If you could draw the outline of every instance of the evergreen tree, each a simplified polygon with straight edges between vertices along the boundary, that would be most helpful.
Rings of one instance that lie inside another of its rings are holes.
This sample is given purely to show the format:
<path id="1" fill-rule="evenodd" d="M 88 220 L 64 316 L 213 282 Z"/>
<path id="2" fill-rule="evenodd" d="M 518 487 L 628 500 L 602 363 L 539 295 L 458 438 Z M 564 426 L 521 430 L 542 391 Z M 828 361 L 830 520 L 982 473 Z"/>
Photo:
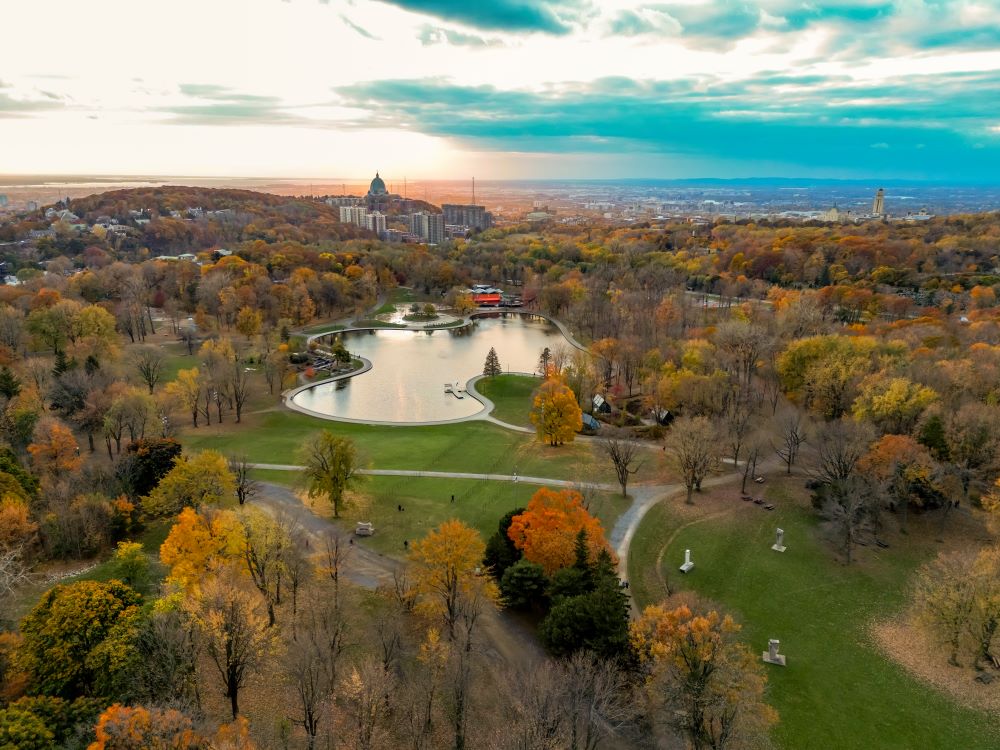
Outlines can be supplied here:
<path id="1" fill-rule="evenodd" d="M 508 606 L 518 609 L 527 609 L 544 604 L 547 579 L 541 565 L 521 559 L 505 571 L 500 582 L 500 590 Z"/>
<path id="2" fill-rule="evenodd" d="M 552 360 L 551 350 L 546 346 L 542 351 L 539 358 L 538 369 L 539 374 L 543 377 L 547 377 Z"/>
<path id="3" fill-rule="evenodd" d="M 502 368 L 497 354 L 495 348 L 491 347 L 485 361 L 483 372 L 484 376 L 491 377 L 498 375 L 502 373 Z"/>
<path id="4" fill-rule="evenodd" d="M 69 363 L 65 353 L 61 350 L 56 352 L 55 360 L 52 372 L 54 377 L 59 377 L 70 369 Z"/>
<path id="5" fill-rule="evenodd" d="M 0 370 L 0 394 L 9 400 L 17 396 L 21 390 L 21 382 L 7 366 L 3 366 Z"/>
<path id="6" fill-rule="evenodd" d="M 92 354 L 85 359 L 84 368 L 87 375 L 90 376 L 94 375 L 100 368 L 100 361 Z"/>
<path id="7" fill-rule="evenodd" d="M 526 508 L 517 508 L 504 515 L 499 522 L 497 531 L 488 539 L 483 561 L 484 565 L 492 574 L 497 581 L 501 580 L 506 570 L 523 557 L 521 551 L 517 549 L 507 533 L 514 517 L 524 512 Z"/>

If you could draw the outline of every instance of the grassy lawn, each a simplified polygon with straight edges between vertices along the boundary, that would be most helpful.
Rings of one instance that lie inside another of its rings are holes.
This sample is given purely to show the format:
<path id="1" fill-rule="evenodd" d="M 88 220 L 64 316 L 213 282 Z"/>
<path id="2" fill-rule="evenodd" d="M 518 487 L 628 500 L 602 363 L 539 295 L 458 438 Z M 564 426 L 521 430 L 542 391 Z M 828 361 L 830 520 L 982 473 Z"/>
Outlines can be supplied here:
<path id="1" fill-rule="evenodd" d="M 525 506 L 538 487 L 519 483 L 478 480 L 375 476 L 365 478 L 357 490 L 357 501 L 345 514 L 345 528 L 351 529 L 355 520 L 373 521 L 377 532 L 375 536 L 364 541 L 365 545 L 385 554 L 404 555 L 403 541 L 418 539 L 445 520 L 458 518 L 481 532 L 485 538 L 493 533 L 501 516 L 513 509 Z M 591 500 L 590 510 L 599 517 L 606 529 L 610 528 L 629 503 L 618 495 L 598 493 Z M 257 470 L 254 475 L 260 480 L 296 487 L 297 475 L 293 472 L 265 471 Z M 455 504 L 451 503 L 451 495 L 455 495 Z"/>
<path id="2" fill-rule="evenodd" d="M 255 463 L 297 463 L 299 448 L 311 432 L 324 428 L 354 441 L 365 463 L 372 468 L 427 470 L 531 475 L 554 478 L 613 482 L 614 478 L 605 460 L 595 455 L 590 444 L 576 443 L 553 448 L 538 443 L 534 436 L 514 432 L 486 422 L 469 422 L 446 425 L 419 427 L 376 426 L 328 421 L 285 410 L 276 410 L 246 415 L 242 426 L 231 422 L 194 429 L 187 426 L 179 438 L 187 450 L 215 449 L 227 455 L 245 455 Z"/>
<path id="3" fill-rule="evenodd" d="M 539 378 L 518 375 L 504 374 L 489 378 L 483 378 L 476 383 L 476 390 L 494 403 L 494 408 L 491 413 L 494 417 L 510 424 L 525 426 L 531 426 L 529 415 L 532 405 L 532 394 L 541 382 Z"/>
<path id="4" fill-rule="evenodd" d="M 904 606 L 911 575 L 934 547 L 897 540 L 889 550 L 864 549 L 862 560 L 848 568 L 836 560 L 829 545 L 819 538 L 816 517 L 777 483 L 766 492 L 779 508 L 771 514 L 739 501 L 724 515 L 695 521 L 679 507 L 680 499 L 655 506 L 645 518 L 632 544 L 629 562 L 634 596 L 641 605 L 663 598 L 663 588 L 656 574 L 656 558 L 671 535 L 676 534 L 665 551 L 660 572 L 674 589 L 690 589 L 719 603 L 743 625 L 743 636 L 754 652 L 765 651 L 768 638 L 778 638 L 789 667 L 768 667 L 769 699 L 781 716 L 773 736 L 781 747 L 797 750 L 801 748 L 995 748 L 1000 746 L 1000 725 L 983 714 L 959 707 L 933 689 L 918 682 L 873 646 L 866 631 L 872 620 L 892 615 Z M 780 554 L 769 549 L 777 526 L 785 529 L 786 553 Z M 687 577 L 676 571 L 688 548 L 696 567 Z"/>

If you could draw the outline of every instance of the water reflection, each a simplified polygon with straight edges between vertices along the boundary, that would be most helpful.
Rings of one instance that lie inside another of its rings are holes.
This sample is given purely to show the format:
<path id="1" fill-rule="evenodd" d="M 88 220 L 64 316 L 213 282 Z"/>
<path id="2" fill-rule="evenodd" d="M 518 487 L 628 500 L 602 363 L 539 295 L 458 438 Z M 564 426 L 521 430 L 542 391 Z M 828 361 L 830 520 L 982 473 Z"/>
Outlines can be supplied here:
<path id="1" fill-rule="evenodd" d="M 481 373 L 489 347 L 495 347 L 504 371 L 532 372 L 536 369 L 541 349 L 568 343 L 555 326 L 542 318 L 510 313 L 497 313 L 484 318 L 465 328 L 412 331 L 386 329 L 342 334 L 343 343 L 352 353 L 369 359 L 374 365 L 370 371 L 356 377 L 303 391 L 293 398 L 297 405 L 316 412 L 346 419 L 381 422 L 407 422 L 444 421 L 473 415 L 482 410 L 481 404 L 469 395 L 460 398 L 445 392 L 445 384 L 459 382 L 463 388 L 468 379 Z"/>

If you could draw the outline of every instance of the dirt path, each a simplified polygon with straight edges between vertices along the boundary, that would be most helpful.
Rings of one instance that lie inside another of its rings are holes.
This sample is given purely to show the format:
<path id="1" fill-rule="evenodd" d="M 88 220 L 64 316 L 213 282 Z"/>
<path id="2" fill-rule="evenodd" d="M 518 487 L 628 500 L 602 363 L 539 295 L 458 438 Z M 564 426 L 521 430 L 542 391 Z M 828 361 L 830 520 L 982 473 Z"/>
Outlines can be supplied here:
<path id="1" fill-rule="evenodd" d="M 498 666 L 509 666 L 528 669 L 544 658 L 544 653 L 533 635 L 524 624 L 504 611 L 488 610 L 481 619 L 478 632 L 482 651 L 489 660 Z M 280 514 L 292 519 L 308 532 L 313 543 L 318 549 L 323 535 L 334 530 L 345 533 L 343 529 L 331 521 L 317 515 L 302 502 L 292 490 L 277 484 L 261 482 L 261 491 L 253 500 L 253 504 L 275 514 Z M 381 586 L 392 586 L 394 573 L 401 571 L 405 565 L 402 561 L 377 553 L 367 548 L 356 540 L 345 563 L 344 576 L 350 583 L 371 590 Z"/>

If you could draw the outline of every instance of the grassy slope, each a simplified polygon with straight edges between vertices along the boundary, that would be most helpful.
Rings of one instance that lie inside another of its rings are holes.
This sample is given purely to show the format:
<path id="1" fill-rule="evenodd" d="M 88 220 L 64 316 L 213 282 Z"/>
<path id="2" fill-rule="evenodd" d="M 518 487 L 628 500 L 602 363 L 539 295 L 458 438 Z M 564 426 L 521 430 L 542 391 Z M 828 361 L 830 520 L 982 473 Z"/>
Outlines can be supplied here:
<path id="1" fill-rule="evenodd" d="M 456 517 L 480 531 L 484 539 L 495 531 L 500 517 L 512 509 L 525 506 L 538 487 L 519 483 L 472 480 L 402 477 L 367 477 L 358 488 L 358 498 L 345 514 L 345 528 L 352 528 L 355 520 L 372 521 L 378 533 L 363 543 L 377 551 L 392 555 L 404 554 L 403 541 L 418 539 L 445 520 Z M 591 500 L 591 509 L 601 520 L 607 530 L 628 505 L 620 496 L 601 493 Z M 255 471 L 258 479 L 296 487 L 297 475 L 292 472 Z M 456 499 L 454 505 L 449 500 L 453 493 Z M 399 504 L 405 508 L 403 512 L 398 511 Z"/>
<path id="2" fill-rule="evenodd" d="M 491 413 L 494 417 L 510 424 L 525 426 L 531 426 L 529 415 L 532 404 L 532 394 L 541 382 L 538 378 L 516 375 L 499 375 L 492 378 L 484 378 L 476 383 L 476 390 L 494 403 L 495 407 Z"/>
<path id="3" fill-rule="evenodd" d="M 733 514 L 680 528 L 676 512 L 666 503 L 653 508 L 640 527 L 632 545 L 629 564 L 634 575 L 632 591 L 642 605 L 662 597 L 662 589 L 655 574 L 656 557 L 666 540 L 677 531 L 663 557 L 662 571 L 673 588 L 691 589 L 720 603 L 744 625 L 743 637 L 756 653 L 765 650 L 768 638 L 778 638 L 788 659 L 787 669 L 769 667 L 769 699 L 782 716 L 774 735 L 780 746 L 794 750 L 802 748 L 995 748 L 1000 746 L 1000 728 L 979 713 L 958 707 L 942 695 L 916 681 L 872 646 L 865 629 L 872 620 L 893 614 L 903 606 L 911 574 L 926 556 L 901 544 L 848 568 L 835 561 L 828 546 L 818 540 L 815 516 L 790 502 L 777 486 L 768 492 L 780 505 L 775 513 L 763 513 L 745 504 Z M 770 550 L 776 525 L 785 529 L 787 552 L 780 554 Z M 688 547 L 697 566 L 688 577 L 676 571 Z"/>

